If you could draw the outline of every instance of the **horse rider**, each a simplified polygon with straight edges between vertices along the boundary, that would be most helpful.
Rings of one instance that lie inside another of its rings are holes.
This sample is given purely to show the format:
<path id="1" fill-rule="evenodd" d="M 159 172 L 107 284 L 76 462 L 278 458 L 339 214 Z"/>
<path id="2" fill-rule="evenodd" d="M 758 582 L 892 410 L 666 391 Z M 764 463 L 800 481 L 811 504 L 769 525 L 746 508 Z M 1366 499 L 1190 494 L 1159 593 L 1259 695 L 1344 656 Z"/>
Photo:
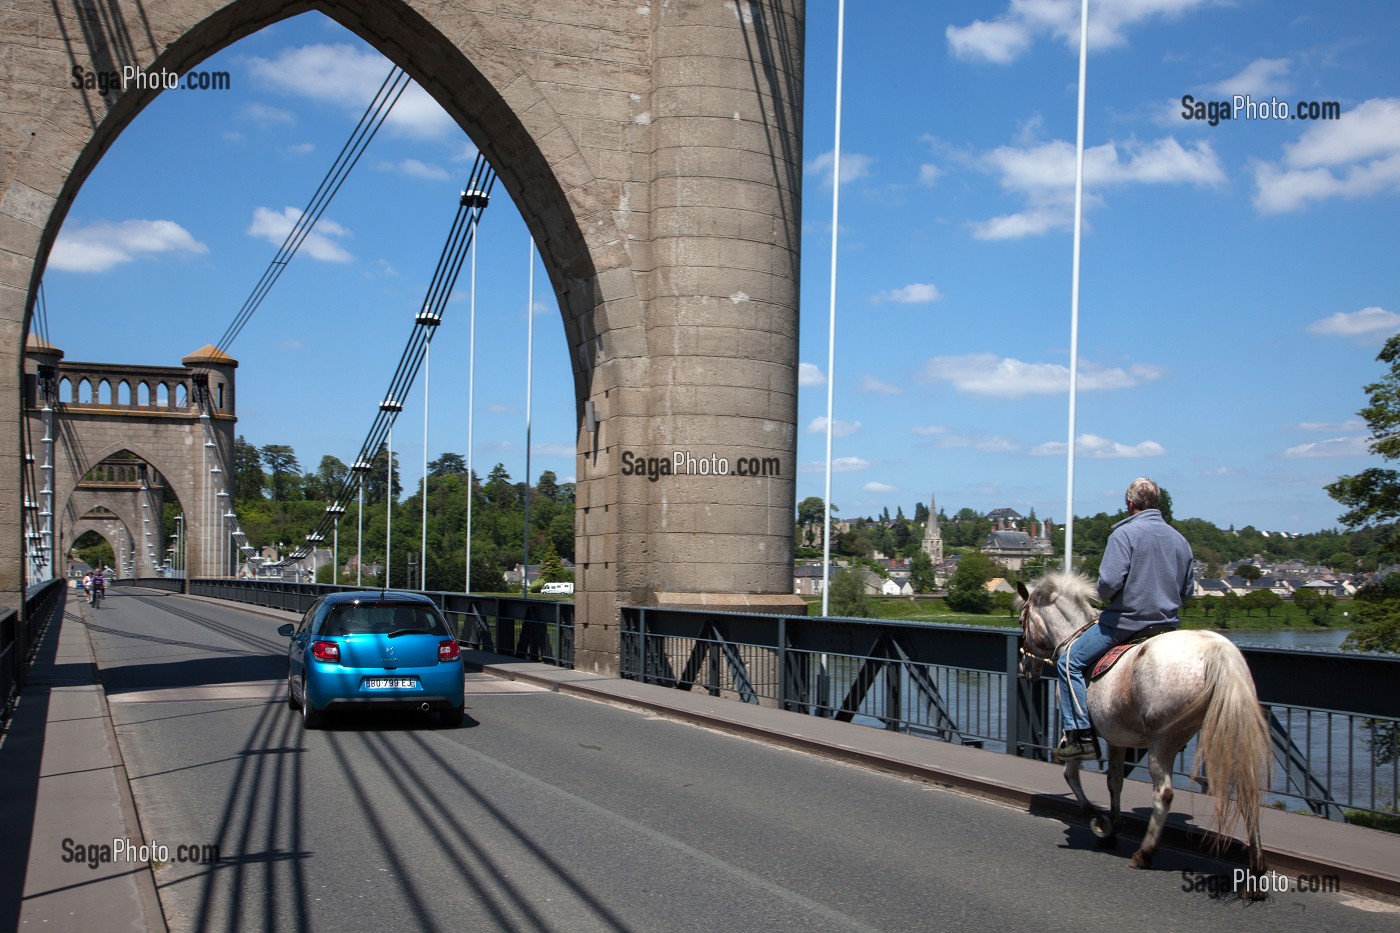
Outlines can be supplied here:
<path id="1" fill-rule="evenodd" d="M 1107 604 L 1097 622 L 1073 639 L 1055 664 L 1059 677 L 1058 696 L 1065 733 L 1054 754 L 1061 761 L 1096 759 L 1099 753 L 1087 709 L 1086 673 L 1114 646 L 1138 637 L 1144 629 L 1171 630 L 1180 626 L 1179 609 L 1193 591 L 1192 552 L 1185 538 L 1165 521 L 1160 510 L 1161 489 L 1151 479 L 1137 478 L 1127 488 L 1124 501 L 1130 516 L 1114 524 L 1101 561 L 1098 582 L 1098 597 Z"/>

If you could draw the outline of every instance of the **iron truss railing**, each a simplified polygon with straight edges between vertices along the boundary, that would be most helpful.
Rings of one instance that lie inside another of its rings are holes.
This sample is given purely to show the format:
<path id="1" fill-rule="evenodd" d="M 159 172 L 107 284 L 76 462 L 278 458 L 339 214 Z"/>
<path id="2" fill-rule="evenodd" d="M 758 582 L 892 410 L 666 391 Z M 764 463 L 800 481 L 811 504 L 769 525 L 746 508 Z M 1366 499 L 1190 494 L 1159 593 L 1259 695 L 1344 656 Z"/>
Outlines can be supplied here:
<path id="1" fill-rule="evenodd" d="M 1049 681 L 1028 682 L 1016 676 L 1019 630 L 909 623 L 629 607 L 622 609 L 621 669 L 623 676 L 678 689 L 703 690 L 709 694 L 1046 760 L 1061 728 Z M 1345 808 L 1387 813 L 1396 808 L 1400 734 L 1400 658 L 1243 647 L 1274 739 L 1274 763 L 1267 792 L 1285 805 L 1293 800 L 1317 813 L 1341 820 Z M 1185 783 L 1195 746 L 1190 744 L 1176 763 L 1178 782 Z"/>
<path id="2" fill-rule="evenodd" d="M 567 667 L 573 666 L 573 635 L 574 605 L 569 602 L 433 591 L 425 592 L 456 627 L 459 640 L 470 648 Z M 324 594 L 346 591 L 380 592 L 381 588 L 323 584 L 210 578 L 190 580 L 189 593 L 302 613 Z M 157 583 L 165 588 L 178 590 L 183 581 L 162 579 L 154 581 L 135 581 L 139 587 Z"/>
<path id="3" fill-rule="evenodd" d="M 47 626 L 61 613 L 69 582 L 64 577 L 31 586 L 26 593 L 23 616 L 11 609 L 0 611 L 0 715 L 8 716 L 13 699 L 24 683 L 26 670 L 35 657 Z"/>
<path id="4" fill-rule="evenodd" d="M 1049 681 L 1028 682 L 1016 676 L 1019 630 L 867 620 L 625 607 L 621 611 L 620 670 L 623 677 L 682 690 L 702 690 L 712 695 L 1044 760 L 1061 728 Z M 1400 789 L 1400 657 L 1242 647 L 1274 736 L 1274 764 L 1266 793 L 1283 805 L 1298 805 L 1334 819 L 1343 819 L 1345 808 L 1393 814 Z M 572 668 L 574 605 L 565 602 L 430 591 L 429 595 L 455 623 L 464 644 L 484 650 Z M 303 612 L 324 593 L 362 588 L 316 584 L 211 579 L 191 581 L 191 593 Z M 1194 749 L 1190 744 L 1176 763 L 1177 782 L 1185 786 Z"/>

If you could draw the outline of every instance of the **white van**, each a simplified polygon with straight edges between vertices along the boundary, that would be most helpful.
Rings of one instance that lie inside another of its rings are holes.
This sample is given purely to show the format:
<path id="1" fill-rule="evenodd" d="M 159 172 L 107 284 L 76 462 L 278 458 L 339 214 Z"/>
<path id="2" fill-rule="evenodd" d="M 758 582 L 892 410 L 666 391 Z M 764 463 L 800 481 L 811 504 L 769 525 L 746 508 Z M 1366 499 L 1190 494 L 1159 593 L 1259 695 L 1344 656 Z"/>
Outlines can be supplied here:
<path id="1" fill-rule="evenodd" d="M 550 582 L 544 584 L 540 592 L 545 595 L 552 594 L 574 594 L 574 582 Z"/>

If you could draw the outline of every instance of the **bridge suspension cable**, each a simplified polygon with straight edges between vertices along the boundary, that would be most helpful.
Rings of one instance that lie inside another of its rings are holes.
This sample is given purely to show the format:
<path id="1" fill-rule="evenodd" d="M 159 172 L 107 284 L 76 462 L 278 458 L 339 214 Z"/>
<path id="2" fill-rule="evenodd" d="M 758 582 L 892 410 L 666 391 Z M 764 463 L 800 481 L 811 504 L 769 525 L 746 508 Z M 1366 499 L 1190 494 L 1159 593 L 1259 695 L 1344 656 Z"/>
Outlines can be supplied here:
<path id="1" fill-rule="evenodd" d="M 256 311 L 349 175 L 410 82 L 409 76 L 395 65 L 387 76 L 328 171 L 271 262 L 216 346 L 217 351 L 226 352 Z"/>
<path id="2" fill-rule="evenodd" d="M 467 183 L 459 199 L 458 209 L 421 308 L 414 317 L 414 325 L 385 395 L 358 455 L 326 513 L 301 546 L 277 563 L 281 565 L 300 560 L 309 555 L 316 542 L 324 539 L 326 533 L 332 531 L 335 522 L 356 491 L 363 492 L 363 484 L 380 447 L 386 440 L 421 367 L 430 340 L 442 317 L 474 238 L 475 230 L 496 182 L 496 174 L 484 157 L 478 154 Z M 392 450 L 388 450 L 390 486 L 386 494 L 392 497 Z"/>

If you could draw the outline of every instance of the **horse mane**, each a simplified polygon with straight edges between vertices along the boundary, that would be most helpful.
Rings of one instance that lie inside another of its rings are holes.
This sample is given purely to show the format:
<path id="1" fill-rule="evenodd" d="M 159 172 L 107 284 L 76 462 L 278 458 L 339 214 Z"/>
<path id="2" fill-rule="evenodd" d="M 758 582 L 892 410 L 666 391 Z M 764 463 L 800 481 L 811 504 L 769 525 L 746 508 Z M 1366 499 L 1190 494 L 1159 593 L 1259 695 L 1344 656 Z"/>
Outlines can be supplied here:
<path id="1" fill-rule="evenodd" d="M 1097 585 L 1079 573 L 1063 572 L 1045 576 L 1037 580 L 1030 589 L 1032 602 L 1038 604 L 1050 604 L 1061 598 L 1067 598 L 1076 603 L 1086 611 L 1090 610 L 1092 601 L 1098 598 Z"/>

